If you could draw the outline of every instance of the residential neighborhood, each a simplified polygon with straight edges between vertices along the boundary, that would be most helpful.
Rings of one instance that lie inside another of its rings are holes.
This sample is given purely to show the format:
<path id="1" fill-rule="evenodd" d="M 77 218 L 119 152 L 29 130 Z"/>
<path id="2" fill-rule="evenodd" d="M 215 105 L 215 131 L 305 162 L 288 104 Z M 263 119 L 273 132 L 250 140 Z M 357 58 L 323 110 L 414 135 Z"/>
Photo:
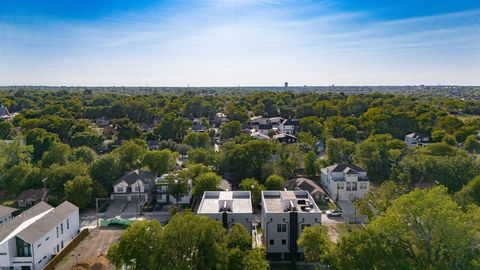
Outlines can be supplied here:
<path id="1" fill-rule="evenodd" d="M 12 104 L 14 118 L 2 120 L 7 130 L 0 144 L 0 230 L 2 251 L 0 257 L 1 267 L 11 269 L 73 269 L 80 265 L 101 265 L 105 269 L 126 266 L 131 255 L 118 248 L 129 243 L 124 236 L 133 233 L 133 242 L 148 238 L 148 232 L 160 229 L 164 238 L 174 237 L 183 244 L 198 248 L 205 246 L 209 253 L 219 245 L 225 245 L 229 253 L 240 248 L 245 256 L 255 256 L 254 263 L 276 269 L 293 265 L 307 269 L 329 265 L 343 270 L 343 262 L 319 257 L 317 247 L 342 254 L 342 243 L 357 244 L 357 237 L 371 237 L 362 234 L 378 226 L 387 226 L 394 204 L 406 211 L 425 198 L 433 201 L 427 205 L 441 205 L 447 202 L 458 207 L 456 220 L 466 217 L 477 218 L 472 211 L 478 202 L 475 190 L 478 186 L 480 141 L 477 135 L 480 129 L 479 121 L 464 121 L 449 114 L 430 124 L 431 128 L 412 133 L 410 126 L 398 127 L 394 120 L 390 133 L 376 133 L 371 130 L 374 125 L 364 119 L 373 111 L 365 108 L 357 112 L 358 116 L 303 115 L 303 105 L 290 105 L 298 111 L 294 115 L 282 117 L 267 110 L 257 114 L 231 100 L 211 112 L 207 109 L 202 113 L 188 107 L 189 102 L 206 96 L 176 97 L 170 103 L 181 98 L 185 107 L 175 115 L 165 110 L 154 117 L 147 112 L 136 115 L 138 108 L 125 115 L 116 115 L 117 106 L 92 115 L 91 110 L 101 110 L 88 102 L 98 99 L 95 94 L 89 98 L 82 92 L 67 92 L 67 98 L 85 97 L 84 113 L 75 117 L 59 118 L 38 107 L 46 116 L 37 118 Z M 154 256 L 170 269 L 181 251 L 163 241 L 150 244 L 163 252 L 147 255 Z M 412 110 L 411 106 L 428 106 L 429 100 L 411 104 L 406 97 L 399 95 L 394 98 L 405 105 L 396 109 Z M 333 110 L 351 110 L 347 107 L 337 108 L 332 95 L 332 101 L 321 101 L 312 105 Z M 375 104 L 386 98 L 366 95 L 355 98 Z M 306 102 L 318 94 L 299 94 L 297 98 Z M 239 237 L 247 244 L 241 248 L 230 242 Z M 234 255 L 214 251 L 229 259 L 226 264 L 234 263 Z M 130 99 L 126 95 L 120 104 L 128 111 Z M 216 242 L 206 239 L 192 240 L 197 235 L 210 235 Z M 249 269 L 246 262 L 235 262 L 242 269 Z M 245 93 L 243 98 L 254 101 L 252 94 Z M 39 92 L 29 92 L 30 96 L 40 99 Z M 0 100 L 8 100 L 10 94 L 4 92 Z M 141 106 L 158 109 L 147 101 Z M 164 256 L 165 249 L 179 253 Z M 55 102 L 60 107 L 65 102 L 63 97 Z M 271 98 L 280 98 L 282 94 L 270 93 Z M 400 198 L 411 200 L 406 207 Z M 395 229 L 389 237 L 396 239 Z M 63 129 L 52 128 L 63 123 Z M 139 248 L 138 254 L 149 253 Z M 438 116 L 445 112 L 436 108 Z M 89 244 L 99 246 L 92 249 Z"/>

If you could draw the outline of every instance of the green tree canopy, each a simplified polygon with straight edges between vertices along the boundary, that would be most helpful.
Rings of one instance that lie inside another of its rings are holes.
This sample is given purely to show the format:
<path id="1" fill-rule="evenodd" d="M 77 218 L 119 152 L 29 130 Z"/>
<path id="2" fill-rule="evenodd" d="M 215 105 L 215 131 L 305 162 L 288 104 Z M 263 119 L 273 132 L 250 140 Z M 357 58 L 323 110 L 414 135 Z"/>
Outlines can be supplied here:
<path id="1" fill-rule="evenodd" d="M 213 172 L 207 172 L 201 174 L 197 177 L 194 180 L 194 186 L 193 193 L 196 197 L 200 198 L 202 197 L 204 192 L 207 191 L 213 191 L 217 190 L 221 180 L 220 176 Z"/>
<path id="2" fill-rule="evenodd" d="M 143 164 L 148 167 L 151 171 L 160 176 L 161 175 L 167 173 L 173 169 L 175 165 L 177 154 L 167 149 L 162 150 L 158 150 L 148 151 L 145 155 L 143 159 Z"/>

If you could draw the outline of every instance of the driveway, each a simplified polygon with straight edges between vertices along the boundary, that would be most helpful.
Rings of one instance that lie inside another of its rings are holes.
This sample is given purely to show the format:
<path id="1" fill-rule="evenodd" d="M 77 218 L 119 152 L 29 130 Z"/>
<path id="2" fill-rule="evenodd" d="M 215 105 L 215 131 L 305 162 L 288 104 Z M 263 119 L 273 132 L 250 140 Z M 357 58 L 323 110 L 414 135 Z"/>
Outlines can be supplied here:
<path id="1" fill-rule="evenodd" d="M 329 217 L 325 214 L 322 214 L 321 221 L 323 226 L 326 226 L 328 230 L 327 234 L 330 240 L 334 243 L 338 243 L 341 237 L 340 236 L 336 228 L 337 224 L 345 223 L 342 217 Z"/>
<path id="2" fill-rule="evenodd" d="M 339 205 L 343 212 L 343 217 L 347 223 L 361 223 L 365 222 L 366 218 L 363 214 L 357 217 L 355 217 L 356 212 L 356 208 L 353 202 L 352 202 L 348 200 L 340 200 L 336 203 Z"/>

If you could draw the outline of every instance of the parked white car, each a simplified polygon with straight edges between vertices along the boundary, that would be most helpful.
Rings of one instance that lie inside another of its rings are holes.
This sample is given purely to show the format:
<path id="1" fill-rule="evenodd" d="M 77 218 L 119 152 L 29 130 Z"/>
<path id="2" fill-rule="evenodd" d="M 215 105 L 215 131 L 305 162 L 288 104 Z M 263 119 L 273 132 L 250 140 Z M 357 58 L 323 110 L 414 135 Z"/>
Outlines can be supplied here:
<path id="1" fill-rule="evenodd" d="M 336 210 L 327 210 L 326 213 L 327 216 L 330 217 L 338 217 L 342 216 L 342 211 Z"/>

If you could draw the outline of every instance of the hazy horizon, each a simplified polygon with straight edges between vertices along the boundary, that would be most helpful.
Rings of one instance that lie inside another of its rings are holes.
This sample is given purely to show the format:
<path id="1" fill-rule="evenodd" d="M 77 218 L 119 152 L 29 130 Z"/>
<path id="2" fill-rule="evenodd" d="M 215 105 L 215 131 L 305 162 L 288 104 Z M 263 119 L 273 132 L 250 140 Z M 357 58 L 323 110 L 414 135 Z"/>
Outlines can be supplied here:
<path id="1" fill-rule="evenodd" d="M 304 1 L 276 0 L 140 1 L 106 0 L 101 2 L 93 0 L 76 1 L 64 0 L 41 1 L 37 0 L 6 0 L 0 7 L 0 85 L 17 86 L 168 87 L 280 87 L 287 81 L 292 86 L 341 86 L 480 85 L 480 1 L 394 1 Z"/>

